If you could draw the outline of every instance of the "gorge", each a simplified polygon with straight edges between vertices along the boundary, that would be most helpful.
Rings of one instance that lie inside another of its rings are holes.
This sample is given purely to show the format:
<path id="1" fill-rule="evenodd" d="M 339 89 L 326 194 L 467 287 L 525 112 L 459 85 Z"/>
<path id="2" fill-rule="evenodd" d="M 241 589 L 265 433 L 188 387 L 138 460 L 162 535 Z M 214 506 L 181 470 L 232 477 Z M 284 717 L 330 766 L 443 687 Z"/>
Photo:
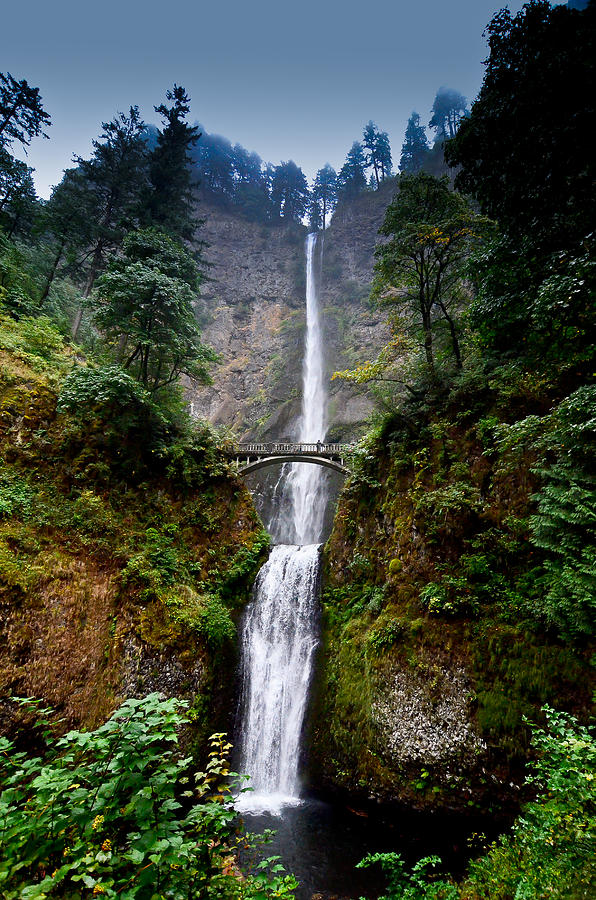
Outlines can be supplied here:
<path id="1" fill-rule="evenodd" d="M 369 120 L 337 173 L 328 162 L 309 180 L 292 158 L 275 165 L 190 120 L 190 97 L 175 83 L 155 110 L 161 125 L 144 123 L 139 105 L 115 114 L 46 199 L 36 197 L 31 170 L 14 151 L 40 137 L 49 122 L 38 89 L 0 72 L 0 895 L 4 898 L 144 900 L 331 900 L 380 896 L 418 900 L 589 900 L 596 892 L 596 744 L 591 726 L 595 693 L 596 542 L 594 333 L 596 278 L 593 214 L 594 156 L 585 138 L 592 120 L 595 5 L 529 1 L 516 15 L 501 9 L 486 28 L 489 50 L 483 86 L 474 104 L 447 86 L 437 91 L 429 127 L 412 111 L 396 175 L 388 133 Z M 343 108 L 328 91 L 309 97 L 309 111 L 325 95 L 325 123 Z M 243 78 L 247 111 L 255 85 Z M 303 135 L 321 153 L 314 128 Z"/>

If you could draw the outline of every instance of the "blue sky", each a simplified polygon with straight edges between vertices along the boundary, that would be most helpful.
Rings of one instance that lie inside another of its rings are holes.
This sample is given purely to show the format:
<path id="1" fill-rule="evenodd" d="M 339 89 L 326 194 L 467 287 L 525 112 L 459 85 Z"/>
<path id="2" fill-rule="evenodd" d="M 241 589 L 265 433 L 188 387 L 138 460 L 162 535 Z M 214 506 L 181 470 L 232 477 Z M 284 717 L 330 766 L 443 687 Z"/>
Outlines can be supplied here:
<path id="1" fill-rule="evenodd" d="M 517 13 L 523 2 L 500 3 L 496 0 L 401 0 L 353 3 L 348 0 L 303 0 L 299 3 L 218 0 L 160 0 L 105 0 L 101 5 L 80 0 L 21 0 L 3 11 L 0 20 L 0 68 L 40 88 L 46 110 L 53 116 L 49 141 L 36 140 L 29 150 L 28 163 L 35 167 L 38 192 L 46 198 L 74 153 L 87 156 L 102 121 L 137 103 L 146 121 L 157 121 L 153 109 L 174 81 L 184 85 L 191 96 L 191 116 L 207 129 L 237 141 L 273 163 L 293 158 L 310 178 L 326 161 L 339 168 L 352 142 L 360 137 L 363 125 L 371 118 L 390 135 L 394 159 L 397 164 L 407 118 L 414 108 L 427 123 L 436 90 L 442 85 L 454 88 L 472 100 L 481 85 L 486 46 L 482 32 L 494 12 L 504 4 Z"/>

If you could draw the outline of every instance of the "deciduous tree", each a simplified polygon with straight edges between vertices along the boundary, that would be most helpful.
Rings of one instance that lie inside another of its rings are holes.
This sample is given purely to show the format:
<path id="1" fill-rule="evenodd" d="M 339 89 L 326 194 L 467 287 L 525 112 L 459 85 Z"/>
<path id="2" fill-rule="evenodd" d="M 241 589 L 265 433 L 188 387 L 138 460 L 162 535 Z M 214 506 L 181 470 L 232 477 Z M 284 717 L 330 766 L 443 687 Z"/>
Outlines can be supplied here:
<path id="1" fill-rule="evenodd" d="M 447 326 L 456 368 L 462 367 L 457 317 L 462 300 L 463 266 L 472 246 L 486 230 L 487 221 L 473 212 L 462 197 L 450 190 L 448 178 L 437 179 L 425 173 L 413 175 L 401 174 L 399 181 L 399 189 L 388 209 L 380 231 L 388 240 L 376 249 L 374 293 L 380 302 L 403 311 L 405 321 L 412 322 L 422 333 L 426 362 L 431 375 L 435 370 L 435 332 L 439 322 Z"/>

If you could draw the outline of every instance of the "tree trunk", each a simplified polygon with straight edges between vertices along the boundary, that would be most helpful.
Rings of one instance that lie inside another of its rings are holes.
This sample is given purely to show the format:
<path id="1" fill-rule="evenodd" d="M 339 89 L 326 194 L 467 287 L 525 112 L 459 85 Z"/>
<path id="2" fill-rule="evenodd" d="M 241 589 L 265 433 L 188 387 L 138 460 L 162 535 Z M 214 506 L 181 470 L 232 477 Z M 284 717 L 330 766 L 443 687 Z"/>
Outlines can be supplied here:
<path id="1" fill-rule="evenodd" d="M 453 350 L 456 362 L 456 367 L 459 371 L 463 368 L 459 343 L 456 327 L 452 319 L 449 315 L 444 305 L 441 302 L 439 305 L 447 322 L 449 327 Z"/>
<path id="2" fill-rule="evenodd" d="M 50 272 L 39 303 L 43 305 L 43 304 L 48 297 L 50 289 L 54 279 L 56 272 L 58 266 L 62 256 L 65 244 L 64 235 L 61 240 Z"/>
<path id="3" fill-rule="evenodd" d="M 103 242 L 99 241 L 94 252 L 90 270 L 86 285 L 83 294 L 83 298 L 86 299 L 89 297 L 99 269 L 103 252 Z M 72 340 L 76 341 L 79 328 L 81 323 L 83 311 L 82 303 L 78 308 L 73 323 L 71 331 Z"/>

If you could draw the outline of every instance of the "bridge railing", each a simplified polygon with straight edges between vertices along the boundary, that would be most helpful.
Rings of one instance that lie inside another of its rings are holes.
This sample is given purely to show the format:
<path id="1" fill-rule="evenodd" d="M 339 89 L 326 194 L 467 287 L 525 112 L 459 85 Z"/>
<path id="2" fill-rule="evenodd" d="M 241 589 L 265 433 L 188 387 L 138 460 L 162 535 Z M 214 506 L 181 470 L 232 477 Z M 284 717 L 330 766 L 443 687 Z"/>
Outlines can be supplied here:
<path id="1" fill-rule="evenodd" d="M 286 453 L 293 454 L 337 455 L 341 455 L 353 448 L 352 445 L 348 444 L 317 442 L 312 443 L 242 443 L 237 445 L 233 453 L 248 454 L 272 454 L 277 455 Z"/>

